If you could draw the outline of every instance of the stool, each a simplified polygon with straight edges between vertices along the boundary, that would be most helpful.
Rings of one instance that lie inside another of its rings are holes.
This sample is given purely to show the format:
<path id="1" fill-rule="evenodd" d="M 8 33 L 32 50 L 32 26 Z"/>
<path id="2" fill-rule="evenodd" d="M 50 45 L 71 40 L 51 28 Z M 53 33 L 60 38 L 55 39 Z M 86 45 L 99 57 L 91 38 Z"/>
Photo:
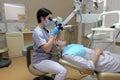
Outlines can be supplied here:
<path id="1" fill-rule="evenodd" d="M 26 60 L 27 64 L 26 64 L 28 68 L 29 72 L 30 72 L 34 75 L 39 77 L 37 77 L 32 80 L 45 80 L 43 79 L 40 78 L 44 78 L 46 75 L 47 74 L 49 73 L 45 72 L 40 71 L 33 66 L 31 62 L 31 58 L 32 54 L 31 56 L 31 50 L 33 50 L 33 44 L 29 44 L 25 46 L 24 46 L 22 50 L 23 57 L 24 56 L 26 56 Z M 44 79 L 46 80 L 48 79 Z"/>

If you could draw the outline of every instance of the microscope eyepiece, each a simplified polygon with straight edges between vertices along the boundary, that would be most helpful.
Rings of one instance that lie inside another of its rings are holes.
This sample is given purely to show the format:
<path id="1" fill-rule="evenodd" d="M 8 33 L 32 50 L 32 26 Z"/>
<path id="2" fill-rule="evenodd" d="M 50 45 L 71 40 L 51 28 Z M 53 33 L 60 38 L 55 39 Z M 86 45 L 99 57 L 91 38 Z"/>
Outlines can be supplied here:
<path id="1" fill-rule="evenodd" d="M 49 17 L 49 20 L 52 21 L 52 19 L 53 18 Z"/>

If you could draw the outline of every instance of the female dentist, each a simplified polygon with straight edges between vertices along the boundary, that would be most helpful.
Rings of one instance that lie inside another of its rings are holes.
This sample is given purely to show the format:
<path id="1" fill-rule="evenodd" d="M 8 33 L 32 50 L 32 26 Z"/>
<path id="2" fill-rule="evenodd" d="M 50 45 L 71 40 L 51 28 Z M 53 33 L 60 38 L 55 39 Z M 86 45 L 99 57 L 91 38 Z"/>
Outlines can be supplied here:
<path id="1" fill-rule="evenodd" d="M 34 53 L 32 57 L 32 62 L 34 67 L 39 70 L 43 72 L 49 72 L 54 73 L 56 74 L 54 80 L 64 80 L 67 72 L 66 68 L 57 62 L 53 60 L 52 61 L 52 56 L 51 52 L 54 45 L 55 45 L 55 41 L 56 37 L 59 32 L 58 26 L 55 26 L 52 30 L 50 34 L 49 31 L 45 28 L 48 27 L 51 25 L 51 21 L 49 20 L 52 16 L 52 12 L 49 10 L 45 8 L 40 8 L 42 9 L 39 9 L 37 13 L 37 17 L 38 25 L 34 30 L 32 38 L 34 42 L 34 47 L 33 45 L 34 51 Z"/>

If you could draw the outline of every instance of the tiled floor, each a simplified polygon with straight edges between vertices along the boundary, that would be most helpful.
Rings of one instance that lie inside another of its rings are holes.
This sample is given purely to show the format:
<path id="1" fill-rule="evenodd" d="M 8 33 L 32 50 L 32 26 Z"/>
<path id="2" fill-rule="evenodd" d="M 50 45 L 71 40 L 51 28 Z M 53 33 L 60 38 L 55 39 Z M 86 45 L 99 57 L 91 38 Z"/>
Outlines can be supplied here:
<path id="1" fill-rule="evenodd" d="M 32 75 L 28 70 L 26 65 L 26 61 L 25 57 L 16 57 L 18 58 L 14 58 L 10 59 L 12 60 L 12 62 L 9 66 L 9 67 L 0 68 L 0 80 L 31 80 L 35 77 L 37 76 Z M 67 67 L 68 71 L 68 73 L 66 79 L 67 80 L 75 80 L 75 79 L 79 80 L 82 78 L 80 77 L 84 77 L 80 75 L 78 71 L 72 69 Z"/>

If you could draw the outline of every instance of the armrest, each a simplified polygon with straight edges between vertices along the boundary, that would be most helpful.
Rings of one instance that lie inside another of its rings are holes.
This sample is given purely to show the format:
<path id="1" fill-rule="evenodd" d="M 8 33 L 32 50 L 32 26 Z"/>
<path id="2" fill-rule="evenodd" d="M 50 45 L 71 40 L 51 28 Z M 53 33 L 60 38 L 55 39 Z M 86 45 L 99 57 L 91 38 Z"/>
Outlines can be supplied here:
<path id="1" fill-rule="evenodd" d="M 96 72 L 98 79 L 99 80 L 120 80 L 120 73 L 108 72 L 98 72 L 97 74 Z"/>

